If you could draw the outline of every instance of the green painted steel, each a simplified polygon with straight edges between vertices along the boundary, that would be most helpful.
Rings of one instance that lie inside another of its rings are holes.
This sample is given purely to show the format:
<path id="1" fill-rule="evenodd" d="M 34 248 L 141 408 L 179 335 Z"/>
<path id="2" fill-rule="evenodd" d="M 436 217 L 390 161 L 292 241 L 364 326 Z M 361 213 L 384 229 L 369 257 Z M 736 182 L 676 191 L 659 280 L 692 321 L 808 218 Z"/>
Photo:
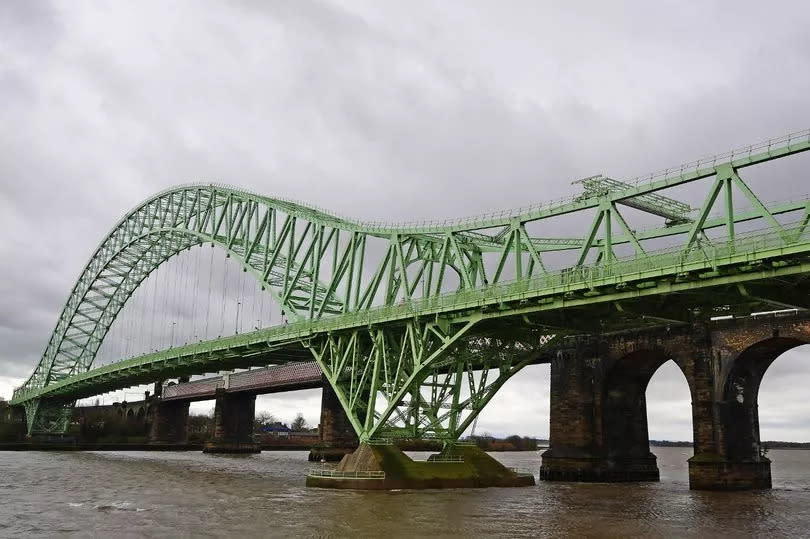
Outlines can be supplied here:
<path id="1" fill-rule="evenodd" d="M 582 180 L 584 193 L 564 200 L 479 217 L 425 223 L 366 223 L 340 217 L 321 209 L 219 185 L 187 185 L 159 193 L 125 216 L 104 239 L 77 280 L 39 364 L 29 379 L 15 391 L 11 404 L 25 406 L 30 432 L 63 432 L 68 412 L 75 399 L 167 377 L 314 358 L 328 378 L 361 440 L 400 436 L 457 439 L 505 381 L 568 334 L 596 332 L 655 323 L 676 323 L 733 312 L 783 306 L 804 308 L 796 297 L 784 293 L 786 283 L 799 283 L 810 267 L 810 200 L 764 204 L 740 176 L 740 169 L 810 150 L 810 130 L 627 182 L 599 176 Z M 204 243 L 221 248 L 266 287 L 292 320 L 290 324 L 152 353 L 92 369 L 92 364 L 110 326 L 132 293 L 155 268 L 181 251 Z M 696 209 L 670 196 L 667 189 L 703 181 L 706 202 Z M 576 237 L 541 234 L 555 218 L 570 214 L 585 226 Z M 634 231 L 622 207 L 630 207 L 664 223 Z M 734 207 L 733 191 L 747 204 L 741 208 Z M 551 269 L 563 256 L 570 257 L 560 269 Z"/>

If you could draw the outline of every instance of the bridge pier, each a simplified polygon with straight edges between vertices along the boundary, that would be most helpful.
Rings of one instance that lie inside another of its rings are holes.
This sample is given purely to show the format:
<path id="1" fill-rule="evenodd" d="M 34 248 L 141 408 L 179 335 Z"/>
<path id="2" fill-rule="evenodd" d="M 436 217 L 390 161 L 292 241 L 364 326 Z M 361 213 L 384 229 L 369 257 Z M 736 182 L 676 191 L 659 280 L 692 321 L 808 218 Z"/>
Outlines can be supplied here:
<path id="1" fill-rule="evenodd" d="M 255 394 L 237 393 L 228 393 L 225 388 L 217 388 L 216 393 L 216 399 L 214 419 L 214 431 L 212 439 L 204 444 L 203 453 L 260 453 L 260 447 L 253 439 L 253 432 L 255 413 Z"/>
<path id="2" fill-rule="evenodd" d="M 331 386 L 325 376 L 322 376 L 322 398 L 319 431 L 319 444 L 311 449 L 309 456 L 309 461 L 340 461 L 344 455 L 351 453 L 358 447 L 359 441 L 349 419 Z"/>
<path id="3" fill-rule="evenodd" d="M 790 349 L 806 342 L 810 332 L 810 324 L 806 321 L 779 321 L 775 319 L 770 323 L 732 323 L 721 329 L 712 332 L 712 346 L 701 363 L 704 372 L 697 372 L 695 378 L 696 391 L 693 400 L 693 417 L 695 454 L 689 461 L 690 488 L 705 490 L 771 489 L 771 462 L 764 454 L 759 434 L 758 393 L 762 379 L 767 369 L 778 356 Z"/>
<path id="4" fill-rule="evenodd" d="M 646 408 L 643 392 L 627 391 L 619 394 L 613 402 L 602 402 L 603 360 L 591 351 L 582 350 L 576 355 L 560 354 L 551 361 L 550 447 L 543 453 L 540 478 L 544 480 L 595 482 L 658 481 L 659 473 L 655 456 L 650 451 L 647 437 Z M 613 443 L 605 445 L 605 430 L 622 430 L 621 435 L 611 436 Z"/>
<path id="5" fill-rule="evenodd" d="M 662 364 L 672 359 L 686 378 L 691 393 L 694 455 L 689 461 L 689 488 L 699 490 L 730 490 L 771 488 L 770 463 L 760 443 L 757 395 L 765 371 L 779 355 L 792 348 L 810 341 L 810 320 L 774 320 L 767 323 L 753 319 L 746 322 L 694 325 L 609 336 L 596 339 L 576 349 L 562 350 L 551 360 L 550 448 L 543 454 L 540 476 L 544 480 L 617 482 L 622 481 L 658 481 L 659 475 L 655 455 L 650 452 L 646 408 L 646 388 L 652 376 Z"/>
<path id="6" fill-rule="evenodd" d="M 188 431 L 189 401 L 162 401 L 157 395 L 153 398 L 152 411 L 152 418 L 148 433 L 148 443 L 153 444 L 170 444 L 183 445 L 188 443 Z"/>

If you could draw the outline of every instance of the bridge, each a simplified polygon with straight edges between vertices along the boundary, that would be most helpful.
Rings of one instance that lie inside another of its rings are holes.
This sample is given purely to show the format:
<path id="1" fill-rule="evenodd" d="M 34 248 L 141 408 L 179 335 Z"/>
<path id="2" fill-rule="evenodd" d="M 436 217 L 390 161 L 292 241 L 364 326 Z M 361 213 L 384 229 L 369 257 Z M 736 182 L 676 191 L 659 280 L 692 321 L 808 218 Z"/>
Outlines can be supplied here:
<path id="1" fill-rule="evenodd" d="M 799 313 L 790 322 L 751 314 L 779 310 L 804 313 L 810 258 L 810 199 L 764 202 L 743 178 L 745 170 L 810 150 L 810 131 L 803 131 L 631 180 L 595 176 L 579 181 L 582 193 L 561 200 L 470 218 L 408 223 L 360 222 L 308 205 L 214 184 L 185 185 L 156 194 L 123 217 L 102 241 L 79 276 L 34 373 L 14 393 L 11 404 L 24 407 L 30 435 L 64 433 L 74 401 L 124 387 L 222 370 L 315 361 L 354 433 L 362 444 L 397 437 L 441 439 L 451 447 L 499 389 L 528 363 L 551 361 L 551 449 L 544 455 L 542 477 L 554 480 L 633 480 L 658 478 L 647 437 L 644 389 L 655 370 L 670 358 L 680 366 L 692 390 L 695 455 L 689 464 L 692 488 L 745 488 L 770 486 L 770 467 L 759 446 L 756 392 L 767 365 L 783 351 L 810 341 L 810 328 Z M 99 365 L 93 364 L 118 315 L 148 276 L 173 257 L 208 243 L 254 279 L 281 310 L 283 323 L 236 334 L 169 345 Z M 703 202 L 694 208 L 683 196 L 699 192 Z M 741 321 L 731 330 L 717 323 L 724 320 Z"/>
<path id="2" fill-rule="evenodd" d="M 262 394 L 318 388 L 322 387 L 322 373 L 316 362 L 294 363 L 251 370 L 172 385 L 162 388 L 161 399 L 165 402 L 177 400 L 190 402 L 215 399 L 217 390 L 223 390 L 228 393 L 252 392 Z"/>

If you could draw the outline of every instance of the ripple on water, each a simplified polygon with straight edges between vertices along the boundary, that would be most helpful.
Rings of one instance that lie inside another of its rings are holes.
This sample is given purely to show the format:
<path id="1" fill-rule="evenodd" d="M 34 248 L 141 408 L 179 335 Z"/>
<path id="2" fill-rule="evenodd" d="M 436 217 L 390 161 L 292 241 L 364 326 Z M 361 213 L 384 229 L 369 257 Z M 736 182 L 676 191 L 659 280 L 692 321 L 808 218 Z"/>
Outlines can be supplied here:
<path id="1" fill-rule="evenodd" d="M 102 503 L 94 506 L 94 509 L 101 512 L 123 511 L 130 512 L 142 512 L 148 509 L 138 507 L 133 505 L 133 502 L 125 501 L 114 501 L 110 503 Z"/>
<path id="2" fill-rule="evenodd" d="M 309 464 L 305 452 L 270 452 L 244 459 L 210 458 L 200 453 L 0 453 L 0 470 L 5 488 L 0 511 L 0 536 L 57 535 L 77 530 L 101 536 L 170 536 L 180 528 L 189 536 L 345 535 L 362 536 L 569 536 L 662 536 L 738 535 L 802 536 L 810 526 L 810 506 L 806 502 L 810 488 L 810 451 L 794 451 L 782 458 L 781 452 L 773 450 L 775 490 L 768 493 L 712 493 L 688 491 L 686 457 L 679 449 L 655 448 L 663 474 L 661 483 L 640 485 L 540 483 L 535 487 L 512 489 L 467 489 L 432 491 L 363 492 L 308 489 L 303 485 Z M 505 465 L 538 470 L 540 465 L 540 453 L 495 453 Z"/>

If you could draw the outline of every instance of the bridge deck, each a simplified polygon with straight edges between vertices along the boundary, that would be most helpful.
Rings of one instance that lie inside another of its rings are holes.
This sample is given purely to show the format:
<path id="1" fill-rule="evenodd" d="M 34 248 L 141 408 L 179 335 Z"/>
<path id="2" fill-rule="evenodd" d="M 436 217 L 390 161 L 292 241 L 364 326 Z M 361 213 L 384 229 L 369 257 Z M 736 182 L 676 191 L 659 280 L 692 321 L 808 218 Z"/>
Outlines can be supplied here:
<path id="1" fill-rule="evenodd" d="M 610 264 L 577 267 L 520 281 L 509 282 L 369 309 L 365 311 L 294 323 L 152 353 L 96 368 L 38 389 L 17 393 L 10 404 L 16 405 L 41 396 L 75 399 L 163 378 L 228 369 L 311 360 L 310 352 L 301 344 L 321 334 L 377 325 L 391 324 L 418 317 L 443 317 L 453 322 L 482 321 L 562 310 L 605 302 L 664 295 L 810 273 L 810 228 L 785 228 L 781 231 L 774 230 L 737 236 L 734 241 L 704 249 L 696 249 L 685 255 L 676 249 L 616 261 Z M 794 241 L 786 245 L 784 240 L 784 234 L 793 234 Z"/>
<path id="2" fill-rule="evenodd" d="M 316 388 L 322 386 L 322 371 L 315 361 L 273 366 L 171 385 L 163 388 L 162 401 L 185 400 L 192 401 L 213 399 L 217 389 L 225 388 L 229 392 L 251 392 L 260 394 Z"/>
<path id="3" fill-rule="evenodd" d="M 417 324 L 444 348 L 437 354 L 448 354 L 457 337 L 496 336 L 523 326 L 551 335 L 602 332 L 621 321 L 627 328 L 649 325 L 648 319 L 678 321 L 710 318 L 715 307 L 744 310 L 763 305 L 796 306 L 810 268 L 810 200 L 764 205 L 739 176 L 738 169 L 810 150 L 810 129 L 628 182 L 590 178 L 593 189 L 567 199 L 475 218 L 433 223 L 389 225 L 348 220 L 307 206 L 213 184 L 175 187 L 148 199 L 124 217 L 99 246 L 76 283 L 37 368 L 9 402 L 36 410 L 42 397 L 56 404 L 160 379 L 234 369 L 312 361 L 316 349 L 335 351 L 342 336 L 379 331 L 388 334 L 373 347 L 390 347 L 388 337 Z M 156 267 L 186 249 L 205 243 L 220 247 L 263 285 L 294 323 L 150 353 L 91 369 L 102 340 L 131 294 Z M 591 224 L 578 239 L 536 237 L 549 218 L 576 213 L 585 218 Z M 669 189 L 713 177 L 701 209 L 666 197 Z M 618 203 L 668 220 L 661 226 L 635 231 L 616 208 Z M 580 250 L 573 267 L 549 272 L 541 254 L 572 249 Z M 344 369 L 347 352 L 328 366 L 318 352 L 318 359 L 332 382 L 358 369 Z M 397 387 L 397 399 L 412 381 L 405 377 L 384 382 Z M 415 364 L 421 376 L 432 363 L 421 364 L 410 332 Z M 750 205 L 736 210 L 733 192 L 741 193 Z M 453 272 L 459 283 L 457 292 L 441 293 L 456 284 L 442 278 Z M 366 251 L 366 237 L 384 240 Z M 717 199 L 726 202 L 721 214 L 713 210 Z M 770 227 L 759 231 L 739 233 L 755 226 Z M 654 250 L 674 242 L 680 243 L 666 250 Z M 635 255 L 618 259 L 631 248 Z"/>

